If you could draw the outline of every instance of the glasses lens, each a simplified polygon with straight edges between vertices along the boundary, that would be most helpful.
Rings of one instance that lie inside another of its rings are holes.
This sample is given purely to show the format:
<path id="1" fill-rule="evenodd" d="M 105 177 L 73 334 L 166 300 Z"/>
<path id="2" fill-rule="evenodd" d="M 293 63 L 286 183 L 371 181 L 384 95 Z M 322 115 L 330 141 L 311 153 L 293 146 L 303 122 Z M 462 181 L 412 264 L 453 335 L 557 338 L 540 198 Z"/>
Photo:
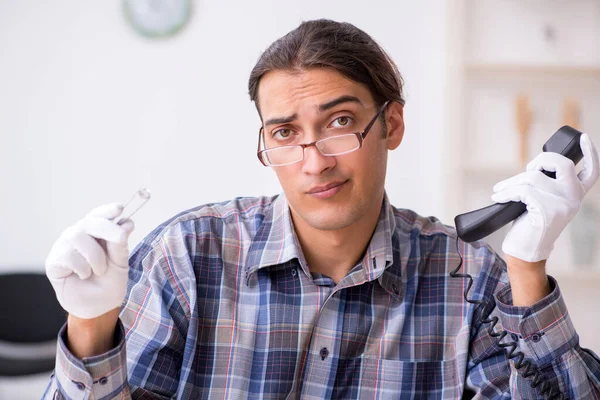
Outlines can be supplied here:
<path id="1" fill-rule="evenodd" d="M 294 163 L 302 160 L 303 156 L 303 150 L 301 146 L 283 146 L 266 150 L 262 153 L 263 159 L 267 164 L 272 166 L 283 165 Z"/>
<path id="2" fill-rule="evenodd" d="M 360 147 L 360 142 L 355 134 L 346 134 L 319 140 L 316 145 L 323 155 L 337 155 L 350 152 L 356 150 Z"/>

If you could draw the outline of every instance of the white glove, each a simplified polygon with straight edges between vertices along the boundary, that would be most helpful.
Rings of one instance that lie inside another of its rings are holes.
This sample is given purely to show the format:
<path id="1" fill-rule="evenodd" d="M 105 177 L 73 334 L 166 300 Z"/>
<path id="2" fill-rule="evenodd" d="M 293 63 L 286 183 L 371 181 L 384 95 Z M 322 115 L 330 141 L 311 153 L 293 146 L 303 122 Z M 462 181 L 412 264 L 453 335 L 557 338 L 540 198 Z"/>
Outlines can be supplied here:
<path id="1" fill-rule="evenodd" d="M 124 206 L 119 203 L 111 203 L 96 208 L 80 221 L 65 230 L 54 244 L 46 260 L 46 273 L 56 293 L 58 301 L 65 310 L 76 317 L 88 319 L 97 317 L 113 309 L 121 306 L 126 293 L 128 277 L 128 238 L 134 227 L 133 221 L 126 219 L 118 224 L 110 220 L 120 215 Z"/>
<path id="2" fill-rule="evenodd" d="M 492 200 L 499 203 L 511 201 L 520 201 L 526 204 L 528 210 L 514 221 L 501 247 L 504 253 L 528 262 L 535 262 L 547 259 L 554 247 L 554 243 L 566 226 L 576 214 L 585 195 L 598 179 L 600 169 L 597 151 L 587 134 L 581 134 L 580 145 L 583 155 L 583 168 L 577 175 L 574 163 L 569 159 L 557 153 L 547 152 L 541 153 L 527 165 L 526 172 L 514 176 L 495 185 Z M 556 171 L 556 179 L 549 178 L 541 172 L 541 170 Z"/>

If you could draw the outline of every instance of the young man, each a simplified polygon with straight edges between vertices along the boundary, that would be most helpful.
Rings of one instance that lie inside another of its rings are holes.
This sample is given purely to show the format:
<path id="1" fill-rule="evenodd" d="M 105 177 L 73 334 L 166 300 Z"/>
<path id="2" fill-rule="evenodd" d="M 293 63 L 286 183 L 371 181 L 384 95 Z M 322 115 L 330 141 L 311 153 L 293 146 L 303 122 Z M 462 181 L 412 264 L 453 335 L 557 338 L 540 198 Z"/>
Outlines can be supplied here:
<path id="1" fill-rule="evenodd" d="M 402 80 L 393 62 L 368 35 L 350 24 L 321 20 L 306 22 L 268 47 L 251 73 L 249 91 L 263 122 L 259 137 L 259 159 L 276 172 L 284 193 L 274 197 L 242 198 L 185 211 L 155 229 L 128 257 L 127 238 L 133 227 L 131 220 L 119 225 L 110 220 L 121 212 L 120 204 L 103 205 L 61 235 L 47 258 L 47 273 L 69 318 L 59 337 L 56 369 L 45 396 L 75 398 L 306 398 L 402 398 L 455 399 L 475 393 L 482 398 L 539 398 L 540 390 L 519 375 L 485 322 L 493 303 L 498 304 L 491 315 L 500 318 L 494 332 L 507 329 L 509 337 L 544 376 L 542 380 L 571 399 L 599 398 L 600 363 L 594 353 L 581 348 L 556 281 L 545 273 L 545 263 L 557 237 L 576 212 L 586 192 L 598 178 L 598 154 L 586 134 L 581 137 L 584 169 L 578 176 L 571 161 L 557 154 L 539 154 L 525 172 L 497 185 L 494 201 L 524 201 L 530 210 L 514 223 L 505 241 L 506 263 L 483 243 L 466 244 L 456 238 L 455 230 L 437 221 L 390 205 L 384 190 L 388 151 L 400 146 L 404 132 Z M 463 259 L 462 270 L 475 278 L 469 297 L 486 301 L 484 306 L 473 305 L 462 298 L 467 280 L 449 275 Z M 556 171 L 557 179 L 547 178 L 540 169 Z"/>

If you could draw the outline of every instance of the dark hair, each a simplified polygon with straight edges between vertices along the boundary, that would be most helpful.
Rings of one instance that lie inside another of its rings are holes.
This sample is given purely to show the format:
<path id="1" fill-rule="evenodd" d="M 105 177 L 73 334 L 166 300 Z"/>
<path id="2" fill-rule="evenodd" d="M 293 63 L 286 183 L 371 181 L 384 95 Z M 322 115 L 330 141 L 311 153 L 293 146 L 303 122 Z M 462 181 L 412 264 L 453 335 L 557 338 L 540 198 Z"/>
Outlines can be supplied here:
<path id="1" fill-rule="evenodd" d="M 277 70 L 300 71 L 316 67 L 330 67 L 351 80 L 366 85 L 378 106 L 389 100 L 404 104 L 403 91 L 403 80 L 396 65 L 382 48 L 368 34 L 351 24 L 322 19 L 305 22 L 270 45 L 261 56 L 251 72 L 248 84 L 249 94 L 258 109 L 258 88 L 261 78 L 268 72 Z"/>

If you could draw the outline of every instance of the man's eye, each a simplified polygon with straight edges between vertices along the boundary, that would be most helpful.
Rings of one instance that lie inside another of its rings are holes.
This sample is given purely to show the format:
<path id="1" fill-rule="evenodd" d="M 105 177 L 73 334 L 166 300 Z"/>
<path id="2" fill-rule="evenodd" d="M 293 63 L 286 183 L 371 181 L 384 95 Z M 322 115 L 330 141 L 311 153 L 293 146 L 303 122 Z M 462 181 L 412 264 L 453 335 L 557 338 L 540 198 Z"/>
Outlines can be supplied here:
<path id="1" fill-rule="evenodd" d="M 277 136 L 284 139 L 288 138 L 292 135 L 292 131 L 289 129 L 281 129 L 274 131 L 272 134 L 273 137 L 277 138 Z"/>
<path id="2" fill-rule="evenodd" d="M 339 117 L 334 120 L 334 126 L 343 127 L 349 126 L 352 120 L 350 117 L 346 116 L 341 116 L 343 117 Z"/>

